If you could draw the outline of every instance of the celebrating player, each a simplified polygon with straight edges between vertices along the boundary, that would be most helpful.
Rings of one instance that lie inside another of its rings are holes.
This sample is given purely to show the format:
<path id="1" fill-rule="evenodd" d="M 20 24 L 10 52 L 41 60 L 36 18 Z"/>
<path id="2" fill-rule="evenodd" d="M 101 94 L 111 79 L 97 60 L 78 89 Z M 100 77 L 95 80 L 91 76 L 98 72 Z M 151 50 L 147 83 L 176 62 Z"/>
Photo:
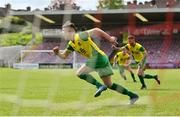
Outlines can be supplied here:
<path id="1" fill-rule="evenodd" d="M 136 82 L 134 74 L 130 66 L 131 61 L 130 56 L 125 48 L 124 49 L 116 54 L 114 58 L 114 67 L 116 63 L 117 64 L 119 69 L 120 74 L 124 79 L 125 81 L 127 79 L 125 73 L 125 69 L 129 71 L 134 82 Z"/>
<path id="2" fill-rule="evenodd" d="M 96 97 L 100 96 L 102 92 L 106 90 L 107 88 L 111 89 L 128 96 L 130 97 L 130 104 L 134 104 L 137 99 L 138 99 L 138 95 L 115 83 L 112 83 L 111 78 L 111 76 L 113 73 L 111 66 L 109 62 L 108 58 L 104 52 L 98 48 L 98 46 L 92 41 L 100 38 L 109 41 L 112 45 L 116 45 L 116 38 L 112 36 L 109 35 L 102 30 L 98 28 L 93 28 L 93 29 L 82 32 L 76 33 L 74 24 L 70 22 L 66 22 L 62 27 L 63 32 L 65 37 L 65 39 L 69 40 L 69 42 L 66 49 L 61 52 L 57 46 L 53 50 L 56 55 L 64 59 L 68 57 L 68 55 L 74 51 L 87 58 L 87 62 L 78 69 L 76 74 L 79 78 L 84 80 L 91 84 L 96 86 L 98 90 L 96 92 L 94 96 Z M 105 85 L 103 85 L 96 80 L 93 76 L 88 73 L 95 71 L 99 74 L 100 77 L 103 81 Z"/>
<path id="3" fill-rule="evenodd" d="M 146 62 L 147 53 L 144 47 L 135 41 L 135 36 L 133 35 L 129 35 L 128 38 L 128 44 L 127 44 L 120 49 L 121 51 L 124 47 L 125 48 L 132 54 L 133 58 L 138 65 L 138 76 L 142 85 L 141 89 L 145 89 L 147 88 L 145 82 L 144 83 L 144 78 L 150 79 L 154 79 L 156 80 L 158 84 L 160 84 L 160 80 L 159 80 L 157 75 L 144 74 Z"/>

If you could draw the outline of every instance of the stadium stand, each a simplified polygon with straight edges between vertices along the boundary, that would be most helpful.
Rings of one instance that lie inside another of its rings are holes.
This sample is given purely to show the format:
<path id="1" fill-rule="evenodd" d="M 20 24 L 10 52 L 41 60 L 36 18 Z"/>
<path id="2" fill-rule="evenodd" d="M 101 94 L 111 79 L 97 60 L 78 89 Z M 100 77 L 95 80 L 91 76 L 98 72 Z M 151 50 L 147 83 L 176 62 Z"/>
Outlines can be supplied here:
<path id="1" fill-rule="evenodd" d="M 180 47 L 179 49 L 180 42 L 178 38 L 174 38 L 172 41 L 171 46 L 170 45 L 168 56 L 165 57 L 168 58 L 164 60 L 166 61 L 161 61 L 161 57 L 163 50 L 162 51 L 163 43 L 163 38 L 151 36 L 147 37 L 139 37 L 137 41 L 140 43 L 147 49 L 148 53 L 148 63 L 151 64 L 162 63 L 160 64 L 167 63 L 172 63 L 176 64 L 179 62 L 180 58 Z M 45 53 L 31 53 L 26 56 L 23 61 L 29 63 L 36 63 L 34 62 L 42 63 L 47 62 L 54 63 L 58 62 L 63 63 L 68 63 L 73 61 L 73 56 L 72 56 L 67 60 L 65 61 L 56 57 L 51 54 Z M 57 43 L 45 43 L 38 45 L 39 46 L 35 49 L 42 50 L 50 50 L 54 47 L 60 45 Z M 109 43 L 104 41 L 101 41 L 101 49 L 105 51 L 108 56 L 111 53 L 112 49 Z M 78 58 L 76 62 L 79 63 L 84 62 L 86 59 L 77 54 Z M 59 49 L 64 49 L 67 42 L 63 42 L 60 47 L 62 47 Z"/>
<path id="2" fill-rule="evenodd" d="M 154 36 L 150 37 L 139 38 L 138 41 L 140 43 L 147 49 L 148 53 L 148 57 L 147 59 L 149 64 L 173 64 L 174 66 L 178 66 L 178 65 L 180 61 L 180 49 L 179 47 L 180 43 L 179 38 L 173 38 L 170 44 L 170 46 L 167 52 L 164 52 L 165 49 L 163 43 L 164 39 L 163 38 L 165 37 L 152 37 Z M 163 53 L 166 53 L 165 56 L 162 57 Z"/>

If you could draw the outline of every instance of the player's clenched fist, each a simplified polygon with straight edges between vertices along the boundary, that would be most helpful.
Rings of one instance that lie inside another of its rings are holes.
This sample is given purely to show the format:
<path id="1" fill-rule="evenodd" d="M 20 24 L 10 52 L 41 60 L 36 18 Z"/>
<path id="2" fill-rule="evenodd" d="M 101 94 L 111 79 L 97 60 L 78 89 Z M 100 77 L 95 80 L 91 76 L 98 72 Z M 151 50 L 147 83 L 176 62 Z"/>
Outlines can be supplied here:
<path id="1" fill-rule="evenodd" d="M 112 45 L 116 46 L 118 44 L 117 39 L 116 37 L 112 36 L 111 35 L 111 40 L 110 41 Z"/>
<path id="2" fill-rule="evenodd" d="M 59 52 L 59 47 L 57 46 L 53 48 L 54 55 L 55 53 L 57 55 Z"/>

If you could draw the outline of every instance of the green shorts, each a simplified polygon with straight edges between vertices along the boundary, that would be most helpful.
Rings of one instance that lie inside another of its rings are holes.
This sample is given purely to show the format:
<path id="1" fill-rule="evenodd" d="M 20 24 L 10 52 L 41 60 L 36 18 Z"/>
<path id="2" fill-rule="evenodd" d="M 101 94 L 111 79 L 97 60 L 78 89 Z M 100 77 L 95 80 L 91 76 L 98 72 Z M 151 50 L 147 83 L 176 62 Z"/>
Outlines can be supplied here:
<path id="1" fill-rule="evenodd" d="M 111 67 L 108 57 L 105 55 L 98 54 L 94 56 L 93 56 L 87 60 L 86 65 L 87 66 L 93 69 L 97 72 L 98 72 L 99 76 L 102 78 L 104 77 L 113 75 L 112 67 Z"/>
<path id="2" fill-rule="evenodd" d="M 123 74 L 125 70 L 125 67 L 122 65 L 118 65 L 119 72 Z"/>

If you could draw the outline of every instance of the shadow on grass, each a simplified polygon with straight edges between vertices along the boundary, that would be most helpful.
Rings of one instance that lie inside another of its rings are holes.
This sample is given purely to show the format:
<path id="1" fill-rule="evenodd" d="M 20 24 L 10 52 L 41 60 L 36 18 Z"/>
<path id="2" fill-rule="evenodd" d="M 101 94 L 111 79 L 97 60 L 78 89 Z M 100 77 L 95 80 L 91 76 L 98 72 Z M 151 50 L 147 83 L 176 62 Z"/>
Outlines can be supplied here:
<path id="1" fill-rule="evenodd" d="M 135 104 L 131 105 L 127 104 L 117 104 L 113 105 L 107 105 L 102 107 L 113 108 L 138 108 L 136 107 L 144 108 L 148 106 L 147 104 Z"/>

